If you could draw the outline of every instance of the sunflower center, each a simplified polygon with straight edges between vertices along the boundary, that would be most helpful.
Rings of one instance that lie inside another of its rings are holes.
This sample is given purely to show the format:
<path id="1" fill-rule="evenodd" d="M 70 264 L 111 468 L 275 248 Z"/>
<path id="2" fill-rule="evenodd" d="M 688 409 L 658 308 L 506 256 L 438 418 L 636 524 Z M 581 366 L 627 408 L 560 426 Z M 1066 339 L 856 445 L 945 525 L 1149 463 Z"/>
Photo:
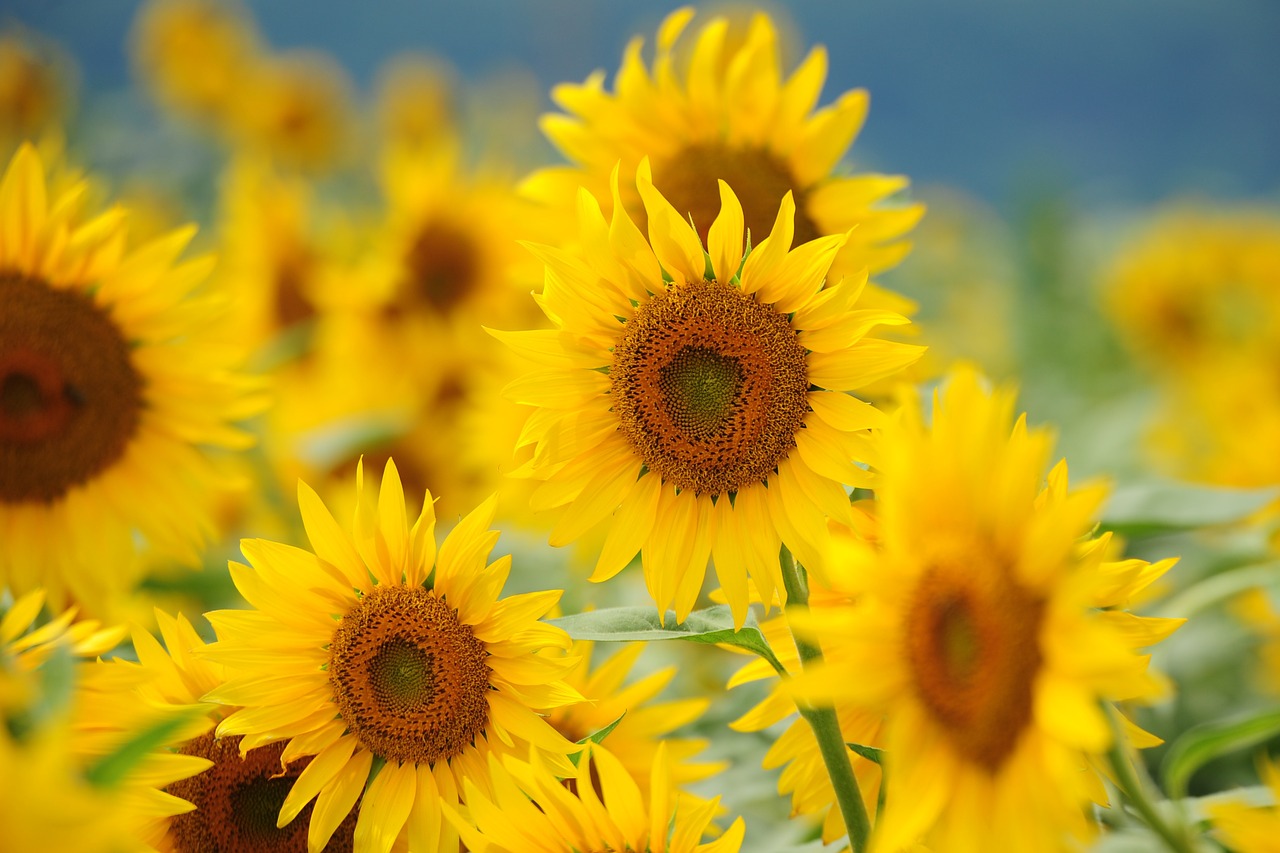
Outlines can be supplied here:
<path id="1" fill-rule="evenodd" d="M 759 147 L 733 147 L 722 142 L 692 143 L 667 161 L 654 167 L 654 184 L 682 216 L 690 215 L 705 245 L 709 228 L 721 209 L 717 179 L 724 179 L 734 191 L 742 206 L 745 223 L 756 245 L 771 232 L 783 196 L 789 191 L 793 192 L 796 206 L 794 243 L 798 245 L 821 236 L 818 228 L 805 211 L 804 194 L 785 163 L 774 154 Z"/>
<path id="2" fill-rule="evenodd" d="M 385 586 L 376 588 L 338 622 L 330 648 L 329 676 L 342 719 L 365 747 L 382 758 L 430 765 L 457 756 L 483 732 L 488 722 L 489 671 L 484 644 L 473 636 L 471 627 L 460 623 L 457 612 L 433 591 L 422 587 Z"/>
<path id="3" fill-rule="evenodd" d="M 446 313 L 467 298 L 472 292 L 480 275 L 479 257 L 472 239 L 457 228 L 441 222 L 430 222 L 419 231 L 404 258 L 407 281 L 404 290 L 409 301 L 421 301 L 436 311 Z"/>
<path id="4" fill-rule="evenodd" d="M 752 483 L 764 481 L 795 445 L 794 437 L 808 411 L 806 354 L 787 318 L 727 283 L 697 281 L 663 291 L 641 306 L 616 345 L 610 373 L 613 399 L 621 430 L 648 468 L 682 489 L 711 494 L 732 493 Z"/>
<path id="5" fill-rule="evenodd" d="M 669 416 L 688 434 L 707 439 L 719 434 L 733 414 L 733 404 L 742 390 L 743 370 L 738 360 L 704 347 L 688 346 L 679 351 L 671 361 L 660 369 L 659 387 L 662 389 Z"/>
<path id="6" fill-rule="evenodd" d="M 282 828 L 275 827 L 279 811 L 298 776 L 311 761 L 310 757 L 299 759 L 282 770 L 280 760 L 284 747 L 283 742 L 253 749 L 242 759 L 239 753 L 240 737 L 215 738 L 211 731 L 184 744 L 179 753 L 210 759 L 215 764 L 201 774 L 172 784 L 165 789 L 168 793 L 194 803 L 196 810 L 171 818 L 169 836 L 177 853 L 250 853 L 272 851 L 304 853 L 307 849 L 307 835 L 313 804 L 308 804 L 291 823 Z M 356 813 L 354 809 L 339 827 L 324 850 L 328 853 L 348 853 L 353 850 Z"/>
<path id="7" fill-rule="evenodd" d="M 11 273 L 0 273 L 0 503 L 53 502 L 73 487 L 91 479 L 120 458 L 136 430 L 143 405 L 143 382 L 130 360 L 130 346 L 110 317 L 82 294 L 68 290 L 56 290 L 39 281 Z"/>
<path id="8" fill-rule="evenodd" d="M 963 572 L 947 565 L 928 570 L 921 579 L 907 612 L 906 652 L 918 696 L 961 755 L 994 773 L 1016 747 L 1017 741 L 1032 719 L 1033 683 L 1041 664 L 1038 636 L 1045 603 L 1012 581 L 1002 569 Z"/>

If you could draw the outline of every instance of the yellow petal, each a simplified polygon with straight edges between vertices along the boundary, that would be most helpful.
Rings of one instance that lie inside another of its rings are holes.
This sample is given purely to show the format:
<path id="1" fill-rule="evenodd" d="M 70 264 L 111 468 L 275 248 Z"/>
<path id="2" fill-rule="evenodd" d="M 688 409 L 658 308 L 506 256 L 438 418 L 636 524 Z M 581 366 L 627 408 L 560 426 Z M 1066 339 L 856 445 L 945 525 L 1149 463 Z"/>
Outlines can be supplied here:
<path id="1" fill-rule="evenodd" d="M 744 250 L 744 215 L 739 201 L 727 183 L 719 178 L 718 183 L 721 205 L 719 214 L 709 229 L 708 238 L 708 250 L 716 280 L 726 283 L 735 276 L 741 263 Z"/>
<path id="2" fill-rule="evenodd" d="M 322 789 L 318 796 L 308 829 L 308 853 L 321 853 L 336 829 L 351 811 L 364 788 L 372 763 L 372 753 L 362 750 L 346 764 L 331 783 Z"/>
<path id="3" fill-rule="evenodd" d="M 355 830 L 354 842 L 356 849 L 373 853 L 390 853 L 391 848 L 406 822 L 414 804 L 417 784 L 417 766 L 411 762 L 396 764 L 388 762 L 373 780 L 364 796 Z"/>

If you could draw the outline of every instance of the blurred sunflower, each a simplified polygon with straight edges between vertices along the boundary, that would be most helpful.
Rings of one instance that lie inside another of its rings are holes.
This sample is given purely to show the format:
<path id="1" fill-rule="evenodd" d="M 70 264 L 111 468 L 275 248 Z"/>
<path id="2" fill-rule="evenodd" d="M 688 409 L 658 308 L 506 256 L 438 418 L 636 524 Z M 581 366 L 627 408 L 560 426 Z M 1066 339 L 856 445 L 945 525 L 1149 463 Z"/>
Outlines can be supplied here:
<path id="1" fill-rule="evenodd" d="M 95 613 L 109 610 L 137 578 L 140 546 L 193 564 L 213 527 L 207 504 L 221 477 L 200 446 L 246 447 L 252 438 L 230 424 L 261 407 L 248 379 L 234 373 L 234 351 L 212 333 L 219 302 L 215 295 L 199 289 L 213 262 L 205 258 L 174 264 L 195 231 L 189 226 L 125 254 L 122 210 L 114 209 L 87 221 L 80 217 L 85 186 L 78 183 L 50 198 L 40 157 L 26 145 L 14 157 L 0 183 L 0 542 L 0 581 L 20 593 L 43 586 L 55 610 L 72 600 Z"/>
<path id="2" fill-rule="evenodd" d="M 262 346 L 316 314 L 316 280 L 323 262 L 321 247 L 323 238 L 316 230 L 316 201 L 310 183 L 295 175 L 285 175 L 260 158 L 243 157 L 234 161 L 223 177 L 220 204 L 219 267 L 217 276 L 235 301 L 235 335 L 249 346 Z"/>
<path id="3" fill-rule="evenodd" d="M 1259 765 L 1260 777 L 1269 790 L 1273 803 L 1268 807 L 1251 806 L 1243 802 L 1216 802 L 1206 806 L 1207 816 L 1213 825 L 1217 838 L 1231 850 L 1237 853 L 1275 853 L 1280 847 L 1280 762 L 1263 760 Z"/>
<path id="4" fill-rule="evenodd" d="M 767 603 L 783 593 L 778 552 L 783 543 L 820 574 L 828 537 L 826 517 L 851 522 L 846 485 L 869 486 L 868 474 L 852 460 L 869 458 L 868 431 L 883 420 L 878 410 L 847 392 L 892 374 L 919 358 L 922 348 L 867 337 L 873 327 L 907 322 L 893 312 L 855 307 L 865 279 L 824 286 L 827 269 L 845 237 L 823 237 L 792 250 L 795 207 L 787 193 L 770 233 L 744 257 L 744 213 L 732 189 L 720 182 L 722 207 L 708 234 L 707 253 L 697 233 L 653 185 L 644 160 L 636 180 L 647 210 L 648 243 L 620 203 L 615 171 L 611 224 L 585 189 L 579 194 L 581 258 L 544 245 L 530 247 L 548 266 L 540 304 L 556 329 L 494 334 L 544 367 L 508 385 L 509 398 L 535 407 L 519 443 L 537 445 L 528 472 L 545 483 L 532 496 L 535 511 L 564 507 L 550 541 L 564 545 L 607 519 L 609 531 L 592 580 L 605 580 L 620 572 L 640 550 L 646 584 L 661 614 L 674 603 L 677 621 L 683 621 L 696 603 L 710 556 L 738 626 L 746 619 L 749 577 Z"/>
<path id="5" fill-rule="evenodd" d="M 1104 561 L 1109 538 L 1085 540 L 1107 490 L 1099 485 L 1068 492 L 1066 463 L 1057 464 L 1042 487 L 1051 446 L 1050 434 L 1013 421 L 1014 394 L 1008 389 L 987 393 L 973 372 L 961 368 L 934 402 L 932 427 L 925 427 L 918 400 L 907 400 L 893 428 L 882 431 L 876 497 L 881 546 L 865 546 L 841 575 L 853 604 L 811 608 L 807 616 L 792 618 L 795 631 L 821 641 L 827 665 L 807 671 L 793 681 L 802 699 L 861 709 L 885 718 L 886 806 L 873 835 L 874 850 L 898 851 L 920 841 L 935 849 L 1074 850 L 1070 839 L 1087 837 L 1092 826 L 1084 805 L 1108 802 L 1099 767 L 1114 738 L 1103 704 L 1159 697 L 1165 684 L 1148 670 L 1149 656 L 1137 652 L 1169 636 L 1184 620 L 1143 618 L 1124 611 L 1129 596 L 1163 574 L 1174 562 Z M 1132 746 L 1145 747 L 1160 741 L 1125 720 L 1123 738 Z"/>
<path id="6" fill-rule="evenodd" d="M 544 753 L 554 767 L 571 772 L 566 755 L 578 751 L 538 714 L 582 698 L 561 680 L 575 660 L 555 652 L 569 647 L 566 633 L 536 620 L 555 604 L 559 590 L 497 598 L 510 570 L 510 556 L 485 564 L 499 533 L 487 529 L 495 509 L 492 498 L 468 515 L 447 536 L 437 555 L 431 493 L 411 529 L 396 465 L 388 461 L 376 501 L 364 488 L 362 467 L 357 469 L 354 540 L 340 527 L 312 489 L 299 482 L 299 504 L 314 553 L 262 540 L 244 540 L 241 547 L 254 567 L 231 564 L 233 581 L 255 610 L 208 613 L 219 638 L 207 655 L 228 668 L 228 681 L 207 698 L 238 707 L 216 729 L 220 736 L 241 735 L 241 752 L 287 739 L 284 756 L 316 755 L 285 797 L 278 824 L 288 824 L 314 798 L 308 849 L 320 850 L 363 794 L 353 842 L 356 851 L 388 851 L 404 829 L 412 850 L 456 852 L 457 837 L 441 815 L 441 804 L 456 803 L 464 783 L 490 791 L 488 755 Z"/>
<path id="7" fill-rule="evenodd" d="M 63 57 L 55 47 L 29 31 L 7 27 L 0 35 L 0 156 L 8 156 L 21 140 L 35 138 L 55 127 L 66 112 L 72 87 L 73 66 L 70 59 Z"/>
<path id="8" fill-rule="evenodd" d="M 262 56 L 245 68 L 228 126 L 234 142 L 285 167 L 313 171 L 321 171 L 335 166 L 348 155 L 354 132 L 351 84 L 344 69 L 328 55 L 310 51 L 294 51 Z"/>
<path id="9" fill-rule="evenodd" d="M 244 70 L 259 55 L 258 35 L 246 11 L 234 0 L 150 0 L 138 10 L 131 38 L 131 53 L 137 72 L 162 105 L 181 114 L 208 121 L 224 122 L 244 92 Z"/>
<path id="10" fill-rule="evenodd" d="M 577 742 L 616 723 L 607 736 L 609 750 L 641 788 L 647 788 L 655 754 L 660 745 L 666 750 L 668 767 L 673 785 L 681 786 L 710 777 L 727 767 L 724 762 L 693 762 L 693 758 L 708 746 L 706 739 L 670 737 L 672 732 L 697 720 L 711 703 L 706 697 L 657 702 L 653 701 L 676 675 L 675 667 L 668 667 L 651 673 L 625 686 L 626 679 L 646 646 L 642 643 L 627 643 L 596 667 L 591 666 L 593 644 L 588 641 L 575 641 L 571 651 L 581 659 L 564 679 L 566 683 L 580 693 L 587 701 L 553 710 L 547 721 L 569 740 Z"/>
<path id="11" fill-rule="evenodd" d="M 650 774 L 648 790 L 644 792 L 620 761 L 603 746 L 591 743 L 583 752 L 576 768 L 565 781 L 535 755 L 530 764 L 509 760 L 501 767 L 495 758 L 489 758 L 489 773 L 494 785 L 492 792 L 477 788 L 470 779 L 464 781 L 467 818 L 448 805 L 444 812 L 457 828 L 466 848 L 474 853 L 563 853 L 567 851 L 632 851 L 648 853 L 737 853 L 742 843 L 745 827 L 741 817 L 715 842 L 701 843 L 717 810 L 719 800 L 699 801 L 678 792 L 671 781 L 664 745 L 659 745 Z"/>
<path id="12" fill-rule="evenodd" d="M 731 23 L 724 17 L 711 18 L 699 31 L 682 74 L 677 44 L 695 12 L 688 7 L 669 14 L 658 30 L 652 71 L 643 63 L 641 38 L 629 42 L 611 92 L 604 90 L 605 73 L 596 72 L 581 84 L 560 84 L 551 97 L 570 114 L 547 114 L 540 124 L 548 137 L 574 165 L 541 169 L 526 180 L 524 190 L 532 197 L 568 215 L 578 186 L 584 186 L 608 205 L 609 173 L 618 164 L 629 175 L 646 155 L 652 162 L 653 183 L 683 218 L 691 217 L 704 242 L 720 203 L 716 180 L 728 182 L 740 199 L 746 226 L 756 242 L 769 231 L 782 197 L 790 192 L 795 202 L 795 237 L 797 244 L 835 233 L 850 235 L 833 265 L 837 276 L 868 268 L 872 274 L 897 264 L 910 249 L 902 237 L 923 216 L 923 205 L 884 203 L 908 185 L 906 177 L 869 174 L 842 176 L 836 168 L 865 121 L 869 100 L 865 89 L 844 93 L 833 105 L 814 111 L 828 70 L 826 49 L 816 46 L 786 80 L 780 71 L 777 28 L 767 14 L 756 14 L 740 44 L 727 44 Z M 640 197 L 626 188 L 619 201 L 642 227 L 646 211 Z M 887 307 L 909 311 L 908 302 L 883 292 Z"/>
<path id="13" fill-rule="evenodd" d="M 1151 431 L 1151 445 L 1160 463 L 1177 476 L 1228 486 L 1250 487 L 1280 484 L 1280 464 L 1255 449 L 1280 441 L 1280 390 L 1274 381 L 1280 355 L 1280 216 L 1260 209 L 1212 210 L 1185 208 L 1159 217 L 1141 237 L 1125 248 L 1108 276 L 1105 303 L 1121 336 L 1157 378 L 1164 391 L 1164 406 Z"/>
<path id="14" fill-rule="evenodd" d="M 85 801 L 101 800 L 109 803 L 114 846 L 96 847 L 97 841 L 57 849 L 153 850 L 165 819 L 190 809 L 190 804 L 159 790 L 202 770 L 208 761 L 168 751 L 200 728 L 198 716 L 191 713 L 195 698 L 185 696 L 182 702 L 161 701 L 148 691 L 150 677 L 135 664 L 119 659 L 93 659 L 114 649 L 128 632 L 122 627 L 103 628 L 96 620 L 76 620 L 74 607 L 43 622 L 39 620 L 44 594 L 38 590 L 17 600 L 0 621 L 0 678 L 15 671 L 47 686 L 58 684 L 61 698 L 27 690 L 25 708 L 12 696 L 0 697 L 0 729 L 37 744 L 36 751 L 47 747 L 64 753 L 56 758 L 73 767 L 76 780 L 64 783 L 72 790 L 90 783 L 99 789 L 94 796 L 84 796 Z M 57 825 L 72 822 L 34 810 L 15 819 L 26 828 L 44 826 L 58 836 Z M 70 657 L 70 670 L 57 675 L 59 653 Z M 1 850 L 27 850 L 36 847 L 0 845 Z M 140 741 L 156 744 L 145 752 L 136 748 Z M 130 836 L 127 843 L 118 840 L 121 833 Z M 38 764 L 43 758 L 34 755 L 29 759 Z"/>
<path id="15" fill-rule="evenodd" d="M 111 789 L 93 785 L 85 777 L 81 759 L 73 750 L 65 726 L 52 724 L 25 737 L 17 738 L 8 726 L 0 725 L 0 849 L 8 851 L 74 851 L 78 853 L 121 853 L 140 849 L 116 793 Z"/>

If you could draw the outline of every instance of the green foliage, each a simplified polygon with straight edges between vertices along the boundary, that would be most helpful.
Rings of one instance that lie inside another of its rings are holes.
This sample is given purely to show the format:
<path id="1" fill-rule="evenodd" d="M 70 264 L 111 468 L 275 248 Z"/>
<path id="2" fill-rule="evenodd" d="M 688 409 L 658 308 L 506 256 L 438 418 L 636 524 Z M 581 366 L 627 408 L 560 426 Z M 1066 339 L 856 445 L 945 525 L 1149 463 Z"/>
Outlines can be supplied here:
<path id="1" fill-rule="evenodd" d="M 1226 720 L 1212 721 L 1195 726 L 1185 732 L 1172 744 L 1165 757 L 1162 767 L 1164 786 L 1169 795 L 1176 798 L 1185 796 L 1189 780 L 1196 770 L 1212 759 L 1230 752 L 1249 748 L 1280 734 L 1280 709 L 1271 708 L 1259 713 L 1252 713 Z"/>
<path id="2" fill-rule="evenodd" d="M 786 672 L 771 650 L 751 613 L 741 630 L 734 631 L 731 611 L 727 605 L 718 605 L 689 614 L 684 623 L 677 624 L 672 610 L 661 616 L 654 608 L 644 606 L 609 608 L 561 617 L 549 622 L 567 631 L 574 639 L 607 642 L 642 642 L 672 640 L 683 640 L 696 643 L 726 645 L 743 649 L 764 658 L 780 673 Z"/>
<path id="3" fill-rule="evenodd" d="M 1102 526 L 1128 536 L 1145 535 L 1157 532 L 1183 530 L 1238 521 L 1259 510 L 1280 497 L 1280 489 L 1234 489 L 1164 482 L 1147 482 L 1122 485 L 1113 492 L 1103 512 Z"/>

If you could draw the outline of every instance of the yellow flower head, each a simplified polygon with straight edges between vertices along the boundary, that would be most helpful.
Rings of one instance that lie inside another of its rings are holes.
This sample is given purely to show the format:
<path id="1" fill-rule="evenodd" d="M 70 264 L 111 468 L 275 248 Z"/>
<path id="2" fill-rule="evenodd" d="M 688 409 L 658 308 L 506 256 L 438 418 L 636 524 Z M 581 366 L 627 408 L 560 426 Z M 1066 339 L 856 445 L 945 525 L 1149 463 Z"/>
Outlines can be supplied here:
<path id="1" fill-rule="evenodd" d="M 526 180 L 527 193 L 555 209 L 568 210 L 577 188 L 583 185 L 608 204 L 609 174 L 617 163 L 629 175 L 646 155 L 652 161 L 653 183 L 683 217 L 691 215 L 704 241 L 721 202 L 716 180 L 728 182 L 740 199 L 746 225 L 757 243 L 768 232 L 782 198 L 790 192 L 796 207 L 794 230 L 797 244 L 823 236 L 851 232 L 837 265 L 842 270 L 880 270 L 898 263 L 910 247 L 899 239 L 921 218 L 922 205 L 884 206 L 880 203 L 909 184 L 902 176 L 867 175 L 837 176 L 834 170 L 864 123 L 869 99 L 864 89 L 844 93 L 833 105 L 814 111 L 828 70 L 826 49 L 816 46 L 788 78 L 781 74 L 776 26 L 765 13 L 757 13 L 740 45 L 729 44 L 730 22 L 719 16 L 702 25 L 682 70 L 678 42 L 695 12 L 687 7 L 670 14 L 658 30 L 652 70 L 642 60 L 643 39 L 635 38 L 627 47 L 611 93 L 604 88 L 605 74 L 598 71 L 581 84 L 563 84 L 553 89 L 552 98 L 570 114 L 547 115 L 541 123 L 544 131 L 574 165 L 543 169 Z M 641 198 L 627 188 L 618 201 L 641 223 L 646 211 Z"/>
<path id="2" fill-rule="evenodd" d="M 235 373 L 235 351 L 215 335 L 218 298 L 201 287 L 213 263 L 210 258 L 174 263 L 195 232 L 188 226 L 126 253 L 122 210 L 115 209 L 86 221 L 80 214 L 86 186 L 81 182 L 50 198 L 40 157 L 26 145 L 14 157 L 0 183 L 0 542 L 0 581 L 19 594 L 43 585 L 55 610 L 73 598 L 85 609 L 106 610 L 136 581 L 139 545 L 193 563 L 213 528 L 208 501 L 220 478 L 201 446 L 245 447 L 252 438 L 230 425 L 259 407 L 246 378 Z"/>
<path id="3" fill-rule="evenodd" d="M 35 137 L 52 126 L 62 116 L 69 93 L 68 70 L 69 61 L 60 57 L 55 49 L 31 33 L 20 29 L 11 29 L 0 33 L 0 146 L 6 155 L 19 140 Z"/>
<path id="4" fill-rule="evenodd" d="M 717 811 L 719 800 L 701 801 L 678 792 L 671 781 L 664 745 L 660 745 L 653 761 L 648 792 L 644 792 L 620 761 L 601 745 L 590 745 L 581 753 L 576 770 L 565 780 L 534 755 L 531 763 L 508 759 L 503 767 L 490 757 L 492 793 L 475 788 L 469 780 L 465 783 L 469 820 L 450 807 L 444 811 L 472 853 L 563 853 L 567 851 L 634 851 L 638 853 L 737 853 L 742 843 L 745 828 L 741 817 L 716 841 L 700 843 Z"/>
<path id="5" fill-rule="evenodd" d="M 802 698 L 865 710 L 885 718 L 886 807 L 873 837 L 878 850 L 897 851 L 921 840 L 938 850 L 1064 849 L 1069 837 L 1088 834 L 1085 804 L 1107 800 L 1098 771 L 1091 767 L 1114 742 L 1104 703 L 1158 697 L 1164 684 L 1148 671 L 1148 657 L 1137 651 L 1168 636 L 1183 620 L 1140 618 L 1122 610 L 1130 595 L 1165 572 L 1173 562 L 1105 561 L 1107 538 L 1086 539 L 1106 488 L 1095 486 L 1068 491 L 1065 463 L 1055 467 L 1043 485 L 1052 442 L 1048 433 L 1013 421 L 1014 394 L 1008 389 L 986 392 L 973 372 L 959 369 L 935 401 L 932 425 L 926 426 L 917 401 L 909 400 L 893 426 L 882 432 L 876 493 L 880 543 L 846 555 L 852 563 L 841 576 L 853 603 L 814 607 L 794 628 L 820 640 L 828 664 L 795 680 Z M 1158 740 L 1125 722 L 1126 739 L 1139 747 Z"/>
<path id="6" fill-rule="evenodd" d="M 865 277 L 825 284 L 828 269 L 845 236 L 823 237 L 793 249 L 795 205 L 788 192 L 769 233 L 745 255 L 743 210 L 732 188 L 720 181 L 721 208 L 704 245 L 696 232 L 657 189 L 643 160 L 637 182 L 647 213 L 648 241 L 621 205 L 615 171 L 611 223 L 585 189 L 578 196 L 581 256 L 542 246 L 530 247 L 546 264 L 545 288 L 538 299 L 554 330 L 494 334 L 544 367 L 507 387 L 512 401 L 536 406 L 519 443 L 536 445 L 526 473 L 545 482 L 533 496 L 533 509 L 565 508 L 550 540 L 564 545 L 607 518 L 610 529 L 592 579 L 612 578 L 640 551 L 646 582 L 661 613 L 673 604 L 679 622 L 692 610 L 711 556 L 738 625 L 746 618 L 750 576 L 768 603 L 782 587 L 778 551 L 783 543 L 820 574 L 830 517 L 851 523 L 846 485 L 869 485 L 868 473 L 850 460 L 867 458 L 868 430 L 882 422 L 880 411 L 847 393 L 896 372 L 919 357 L 922 348 L 868 337 L 873 327 L 906 323 L 900 315 L 856 305 Z"/>
<path id="7" fill-rule="evenodd" d="M 1272 211 L 1241 209 L 1226 211 L 1183 209 L 1163 216 L 1118 259 L 1109 277 L 1106 302 L 1120 334 L 1157 376 L 1166 392 L 1164 410 L 1151 433 L 1158 460 L 1175 475 L 1228 486 L 1253 487 L 1280 484 L 1280 466 L 1271 454 L 1257 454 L 1257 448 L 1280 441 L 1280 396 L 1274 378 L 1280 355 L 1280 218 Z"/>
<path id="8" fill-rule="evenodd" d="M 1239 853 L 1274 853 L 1280 846 L 1280 805 L 1274 804 L 1269 807 L 1254 807 L 1242 802 L 1219 802 L 1206 807 L 1207 816 L 1214 826 L 1217 837 L 1230 849 Z M 1280 762 L 1263 760 L 1260 764 L 1260 774 L 1275 803 L 1280 803 Z"/>
<path id="9" fill-rule="evenodd" d="M 235 3 L 218 0 L 151 0 L 139 10 L 132 37 L 131 51 L 137 71 L 163 105 L 180 113 L 205 120 L 224 121 L 244 92 L 244 68 L 259 55 L 258 36 L 246 12 Z"/>
<path id="10" fill-rule="evenodd" d="M 418 519 L 411 526 L 397 469 L 388 461 L 377 498 L 364 489 L 362 467 L 356 470 L 356 512 L 351 535 L 338 525 L 313 490 L 299 482 L 299 505 L 314 553 L 264 540 L 244 540 L 241 548 L 253 567 L 231 564 L 232 580 L 255 610 L 209 613 L 219 638 L 207 654 L 228 668 L 229 680 L 207 698 L 239 707 L 218 726 L 219 736 L 241 735 L 240 752 L 287 739 L 281 761 L 312 754 L 315 758 L 290 789 L 279 815 L 280 826 L 292 821 L 312 799 L 316 800 L 309 829 L 309 850 L 321 849 L 363 794 L 354 836 L 355 851 L 388 851 L 403 829 L 413 851 L 456 851 L 456 836 L 441 816 L 441 803 L 456 803 L 464 781 L 489 792 L 488 755 L 528 754 L 531 747 L 567 773 L 574 746 L 553 730 L 538 713 L 582 699 L 561 680 L 575 660 L 557 652 L 570 646 L 566 633 L 536 620 L 555 604 L 559 590 L 498 598 L 510 569 L 510 556 L 485 565 L 499 533 L 488 530 L 495 506 L 492 498 L 459 522 L 436 553 L 434 504 L 428 492 Z"/>
<path id="11" fill-rule="evenodd" d="M 221 687 L 226 679 L 225 668 L 205 656 L 206 645 L 184 616 L 172 617 L 158 609 L 155 613 L 164 646 L 147 632 L 135 629 L 132 640 L 139 662 L 118 661 L 116 665 L 137 671 L 143 680 L 136 690 L 144 702 L 154 705 L 193 708 L 199 711 L 192 729 L 150 758 L 153 764 L 172 759 L 165 756 L 170 750 L 200 771 L 164 786 L 164 801 L 186 801 L 182 808 L 155 817 L 140 835 L 158 853 L 198 853 L 212 850 L 305 852 L 312 808 L 309 803 L 290 824 L 277 828 L 277 816 L 292 785 L 313 759 L 286 751 L 286 742 L 273 743 L 241 753 L 239 736 L 215 737 L 215 726 L 236 709 L 202 701 L 203 697 Z M 353 813 L 336 830 L 328 848 L 351 850 L 356 819 Z"/>
<path id="12" fill-rule="evenodd" d="M 174 701 L 159 696 L 151 687 L 149 674 L 132 661 L 92 659 L 113 649 L 128 632 L 124 627 L 103 628 L 96 620 L 76 620 L 74 607 L 38 625 L 44 591 L 37 590 L 16 601 L 0 620 L 0 682 L 20 681 L 25 697 L 15 697 L 0 684 L 0 737 L 16 736 L 10 753 L 0 745 L 0 766 L 9 755 L 24 754 L 30 766 L 21 773 L 6 769 L 3 776 L 39 786 L 42 772 L 63 774 L 62 786 L 41 790 L 42 797 L 60 808 L 37 807 L 17 791 L 5 791 L 6 805 L 25 804 L 25 808 L 4 816 L 4 826 L 16 835 L 0 830 L 0 850 L 38 849 L 32 844 L 14 842 L 26 832 L 49 831 L 54 849 L 114 851 L 150 850 L 161 840 L 166 819 L 190 809 L 190 805 L 160 790 L 200 771 L 209 763 L 199 757 L 168 751 L 203 728 L 198 714 L 191 713 L 195 698 L 187 694 Z M 58 666 L 58 653 L 70 655 L 72 686 L 63 700 L 49 692 L 45 669 Z M 163 739 L 164 744 L 144 756 L 122 755 L 140 736 Z M 83 826 L 86 832 L 105 833 L 102 839 L 52 841 Z M 107 810 L 112 817 L 91 817 L 93 812 Z"/>
<path id="13" fill-rule="evenodd" d="M 306 170 L 321 170 L 332 166 L 347 154 L 353 130 L 350 82 L 344 70 L 327 55 L 308 51 L 297 51 L 259 58 L 243 74 L 243 84 L 235 103 L 230 128 L 238 143 L 283 165 Z"/>

